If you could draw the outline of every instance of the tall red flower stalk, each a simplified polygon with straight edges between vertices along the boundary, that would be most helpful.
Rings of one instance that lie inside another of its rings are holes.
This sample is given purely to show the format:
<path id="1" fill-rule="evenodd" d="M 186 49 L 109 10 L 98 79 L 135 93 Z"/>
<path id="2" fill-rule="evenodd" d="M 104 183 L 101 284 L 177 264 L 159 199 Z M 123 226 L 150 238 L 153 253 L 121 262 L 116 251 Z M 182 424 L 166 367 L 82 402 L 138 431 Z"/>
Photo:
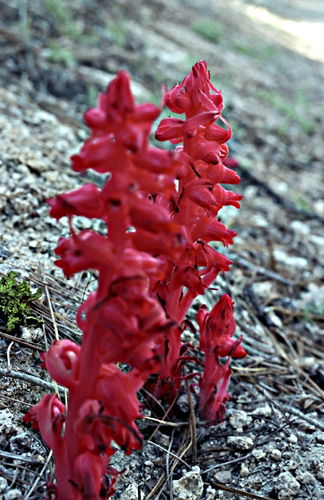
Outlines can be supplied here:
<path id="1" fill-rule="evenodd" d="M 42 358 L 45 366 L 53 379 L 69 391 L 67 408 L 56 395 L 47 395 L 24 416 L 39 430 L 46 444 L 53 450 L 56 472 L 56 500 L 102 499 L 112 496 L 118 472 L 108 464 L 116 449 L 116 444 L 128 454 L 141 447 L 142 437 L 135 422 L 141 415 L 137 394 L 144 384 L 158 397 L 177 398 L 184 378 L 199 377 L 200 397 L 199 405 L 202 418 L 213 421 L 218 419 L 227 396 L 226 389 L 230 375 L 229 356 L 242 357 L 245 353 L 239 341 L 232 338 L 235 326 L 232 313 L 232 303 L 228 296 L 223 296 L 210 313 L 201 307 L 197 319 L 201 333 L 200 347 L 205 356 L 204 371 L 200 375 L 184 372 L 184 363 L 196 360 L 181 339 L 185 326 L 185 316 L 194 298 L 205 291 L 220 271 L 228 271 L 231 262 L 210 245 L 211 240 L 230 245 L 235 234 L 216 217 L 220 208 L 228 203 L 238 207 L 241 196 L 224 189 L 219 183 L 238 183 L 239 177 L 223 164 L 227 154 L 226 142 L 232 134 L 221 113 L 223 107 L 221 94 L 212 86 L 205 62 L 198 62 L 181 84 L 164 95 L 165 103 L 173 112 L 185 114 L 185 120 L 170 118 L 161 121 L 156 134 L 158 139 L 184 144 L 172 152 L 149 146 L 148 139 L 152 124 L 161 111 L 153 104 L 136 105 L 130 87 L 128 73 L 120 72 L 100 97 L 98 107 L 85 112 L 85 120 L 92 132 L 78 155 L 72 156 L 72 168 L 79 172 L 92 169 L 107 176 L 102 188 L 91 183 L 50 200 L 51 215 L 57 219 L 67 215 L 72 236 L 61 240 L 55 251 L 59 258 L 56 263 L 68 277 L 90 268 L 98 273 L 98 287 L 78 309 L 77 323 L 83 334 L 81 346 L 67 340 L 56 341 Z M 75 215 L 102 219 L 107 227 L 103 235 L 91 230 L 75 231 L 72 220 Z M 225 129 L 216 124 L 217 119 L 223 121 Z"/>

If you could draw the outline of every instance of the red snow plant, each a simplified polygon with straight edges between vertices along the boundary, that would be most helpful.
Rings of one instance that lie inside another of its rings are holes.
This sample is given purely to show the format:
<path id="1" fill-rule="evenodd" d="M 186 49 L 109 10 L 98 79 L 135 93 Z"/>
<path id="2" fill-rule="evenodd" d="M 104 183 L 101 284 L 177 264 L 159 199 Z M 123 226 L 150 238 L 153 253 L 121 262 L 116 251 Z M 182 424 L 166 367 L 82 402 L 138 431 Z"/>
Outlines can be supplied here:
<path id="1" fill-rule="evenodd" d="M 168 150 L 152 147 L 148 143 L 152 125 L 162 110 L 153 104 L 135 104 L 127 72 L 121 71 L 99 98 L 98 107 L 86 111 L 84 119 L 91 131 L 80 152 L 72 157 L 72 169 L 81 173 L 91 168 L 104 176 L 101 187 L 91 183 L 48 201 L 51 215 L 57 219 L 65 216 L 69 219 L 70 237 L 61 239 L 55 251 L 58 256 L 56 263 L 67 277 L 86 270 L 95 270 L 98 280 L 97 288 L 80 307 L 77 314 L 77 324 L 83 333 L 81 346 L 67 339 L 55 342 L 42 357 L 46 369 L 56 382 L 68 389 L 68 405 L 63 404 L 57 395 L 46 395 L 24 416 L 41 434 L 44 441 L 53 452 L 56 471 L 56 483 L 47 497 L 60 500 L 103 499 L 113 495 L 118 472 L 108 464 L 118 446 L 127 454 L 141 447 L 142 437 L 135 421 L 142 417 L 137 394 L 143 386 L 156 398 L 172 403 L 183 389 L 183 379 L 192 379 L 191 389 L 198 396 L 200 417 L 210 423 L 220 421 L 228 397 L 227 388 L 231 372 L 229 359 L 246 356 L 239 339 L 234 339 L 233 301 L 224 294 L 209 313 L 203 305 L 198 311 L 197 320 L 200 331 L 200 352 L 181 340 L 189 322 L 185 317 L 194 298 L 205 291 L 220 272 L 228 271 L 231 261 L 215 249 L 215 244 L 231 245 L 236 234 L 217 218 L 219 210 L 225 205 L 239 206 L 240 195 L 222 188 L 221 184 L 238 184 L 239 176 L 225 165 L 231 129 L 222 115 L 223 101 L 221 94 L 211 83 L 206 63 L 200 60 L 182 82 L 164 95 L 164 102 L 171 112 L 182 116 L 163 119 L 158 126 L 156 139 L 179 145 Z M 73 225 L 73 216 L 102 219 L 104 229 L 101 233 L 91 230 L 76 231 Z M 193 368 L 196 360 L 203 370 Z"/>

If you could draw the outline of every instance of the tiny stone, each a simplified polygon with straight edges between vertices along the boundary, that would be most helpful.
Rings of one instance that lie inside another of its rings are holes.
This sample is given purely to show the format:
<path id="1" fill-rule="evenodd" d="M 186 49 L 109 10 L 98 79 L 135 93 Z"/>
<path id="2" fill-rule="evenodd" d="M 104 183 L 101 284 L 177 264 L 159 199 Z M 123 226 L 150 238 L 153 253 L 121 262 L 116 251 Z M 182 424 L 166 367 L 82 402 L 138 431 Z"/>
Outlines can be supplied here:
<path id="1" fill-rule="evenodd" d="M 177 403 L 182 412 L 186 413 L 189 411 L 189 407 L 188 398 L 187 394 L 183 394 L 178 398 Z"/>
<path id="2" fill-rule="evenodd" d="M 31 449 L 31 437 L 29 433 L 24 431 L 17 434 L 9 439 L 9 443 L 10 451 L 17 454 L 21 454 L 23 452 L 29 452 Z"/>
<path id="3" fill-rule="evenodd" d="M 206 500 L 214 500 L 216 497 L 216 490 L 209 485 L 208 486 L 206 490 Z"/>
<path id="4" fill-rule="evenodd" d="M 191 470 L 187 472 L 178 480 L 174 480 L 172 484 L 173 486 L 174 500 L 199 500 L 201 499 L 204 487 L 204 484 L 200 474 L 200 468 L 197 466 L 193 466 Z"/>
<path id="5" fill-rule="evenodd" d="M 4 477 L 0 477 L 0 492 L 3 492 L 8 486 L 8 482 Z"/>
<path id="6" fill-rule="evenodd" d="M 231 481 L 231 476 L 232 478 L 231 472 L 227 470 L 223 470 L 225 471 L 219 471 L 215 473 L 215 479 L 220 482 L 225 484 Z"/>
<path id="7" fill-rule="evenodd" d="M 122 500 L 138 500 L 139 496 L 138 487 L 136 483 L 131 483 L 121 495 L 120 498 Z"/>
<path id="8" fill-rule="evenodd" d="M 297 463 L 295 460 L 291 459 L 292 460 L 289 460 L 288 464 L 286 468 L 286 469 L 290 470 L 294 470 L 297 469 L 298 464 Z"/>
<path id="9" fill-rule="evenodd" d="M 314 476 L 309 472 L 299 472 L 297 476 L 296 474 L 296 479 L 301 483 L 305 485 L 309 485 L 314 484 L 315 480 Z"/>
<path id="10" fill-rule="evenodd" d="M 240 471 L 240 475 L 243 477 L 247 477 L 248 476 L 250 472 L 248 467 L 244 464 L 242 464 L 241 467 Z"/>
<path id="11" fill-rule="evenodd" d="M 312 356 L 309 356 L 302 359 L 301 358 L 300 366 L 303 368 L 308 369 L 313 367 L 316 363 L 316 358 Z"/>
<path id="12" fill-rule="evenodd" d="M 230 436 L 227 440 L 227 444 L 232 446 L 237 449 L 246 450 L 248 450 L 252 448 L 254 443 L 251 437 L 239 436 Z"/>
<path id="13" fill-rule="evenodd" d="M 275 483 L 276 490 L 278 491 L 278 500 L 284 499 L 288 499 L 293 498 L 298 493 L 300 489 L 300 485 L 299 483 L 290 472 L 286 471 L 281 473 L 276 480 Z"/>
<path id="14" fill-rule="evenodd" d="M 278 460 L 279 461 L 281 459 L 282 455 L 281 451 L 277 449 L 272 449 L 271 451 L 271 455 L 274 460 Z"/>
<path id="15" fill-rule="evenodd" d="M 22 492 L 18 489 L 12 489 L 5 493 L 3 499 L 6 500 L 22 500 L 23 496 L 22 497 Z"/>
<path id="16" fill-rule="evenodd" d="M 322 431 L 318 431 L 317 433 L 316 431 L 315 437 L 316 441 L 320 443 L 324 443 L 324 432 Z"/>
<path id="17" fill-rule="evenodd" d="M 319 471 L 317 474 L 317 478 L 322 481 L 324 481 L 324 471 Z"/>
<path id="18" fill-rule="evenodd" d="M 252 413 L 253 416 L 266 417 L 270 417 L 272 413 L 272 412 L 271 408 L 269 404 L 265 404 L 265 405 L 255 409 Z"/>
<path id="19" fill-rule="evenodd" d="M 0 411 L 0 446 L 6 446 L 8 441 L 8 438 L 13 435 L 17 434 L 19 431 L 18 427 L 13 423 L 14 419 L 13 415 L 9 410 L 5 409 L 1 410 Z M 8 387 L 6 392 L 9 394 L 12 392 Z"/>
<path id="20" fill-rule="evenodd" d="M 266 455 L 265 451 L 261 449 L 256 449 L 252 451 L 252 455 L 254 456 L 256 460 L 260 460 L 264 458 Z"/>
<path id="21" fill-rule="evenodd" d="M 38 247 L 40 242 L 37 240 L 31 240 L 29 243 L 29 247 L 32 248 L 36 248 Z"/>
<path id="22" fill-rule="evenodd" d="M 308 235 L 310 232 L 310 228 L 304 223 L 300 221 L 296 220 L 293 220 L 291 224 L 291 228 L 297 233 L 301 234 L 302 235 Z"/>
<path id="23" fill-rule="evenodd" d="M 294 434 L 290 434 L 288 438 L 287 438 L 290 443 L 296 444 L 298 441 L 298 439 L 296 435 Z"/>
<path id="24" fill-rule="evenodd" d="M 229 421 L 230 421 L 231 426 L 241 432 L 243 431 L 243 427 L 247 427 L 251 424 L 252 420 L 252 416 L 251 418 L 246 412 L 239 410 L 235 410 L 230 417 Z"/>

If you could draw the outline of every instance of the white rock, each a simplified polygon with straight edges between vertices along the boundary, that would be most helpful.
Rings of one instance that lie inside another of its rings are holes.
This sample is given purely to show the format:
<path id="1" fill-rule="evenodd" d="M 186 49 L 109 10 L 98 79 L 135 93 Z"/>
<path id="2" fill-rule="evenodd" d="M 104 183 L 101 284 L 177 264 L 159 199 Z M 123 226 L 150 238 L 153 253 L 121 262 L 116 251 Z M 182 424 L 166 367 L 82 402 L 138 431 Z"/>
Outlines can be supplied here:
<path id="1" fill-rule="evenodd" d="M 204 486 L 203 481 L 200 474 L 200 469 L 197 465 L 190 470 L 190 471 L 185 473 L 180 479 L 174 480 L 172 484 L 173 488 L 174 500 L 200 500 L 202 496 Z"/>
<path id="2" fill-rule="evenodd" d="M 240 471 L 240 475 L 243 477 L 247 477 L 250 473 L 249 468 L 244 464 L 242 464 L 241 467 Z"/>
<path id="3" fill-rule="evenodd" d="M 8 485 L 8 481 L 3 477 L 0 477 L 0 492 L 2 492 L 7 489 Z"/>
<path id="4" fill-rule="evenodd" d="M 322 431 L 317 431 L 315 435 L 315 437 L 316 441 L 320 443 L 324 443 L 324 432 Z"/>
<path id="5" fill-rule="evenodd" d="M 313 312 L 317 312 L 321 313 L 323 309 L 324 299 L 324 286 L 320 286 L 314 283 L 310 283 L 307 288 L 309 289 L 300 296 L 302 297 L 300 301 L 298 301 L 300 308 L 307 309 L 311 310 Z"/>
<path id="6" fill-rule="evenodd" d="M 282 264 L 297 268 L 298 269 L 303 269 L 307 267 L 308 266 L 308 262 L 305 258 L 286 254 L 285 252 L 279 249 L 275 249 L 273 253 L 276 260 L 277 261 L 282 263 Z"/>
<path id="7" fill-rule="evenodd" d="M 278 449 L 272 449 L 271 451 L 271 455 L 273 459 L 279 461 L 281 459 L 282 455 L 281 451 Z"/>
<path id="8" fill-rule="evenodd" d="M 22 500 L 23 498 L 22 492 L 18 489 L 15 488 L 10 490 L 6 493 L 4 495 L 4 500 Z"/>
<path id="9" fill-rule="evenodd" d="M 298 439 L 296 435 L 294 434 L 290 434 L 287 439 L 290 443 L 295 444 L 298 442 Z"/>
<path id="10" fill-rule="evenodd" d="M 310 229 L 308 225 L 298 220 L 295 220 L 291 222 L 291 228 L 297 233 L 301 235 L 307 235 L 310 233 Z"/>
<path id="11" fill-rule="evenodd" d="M 0 410 L 0 446 L 4 446 L 7 444 L 9 437 L 18 433 L 19 431 L 18 427 L 14 424 L 14 417 L 11 412 L 7 409 L 3 409 L 5 410 Z"/>
<path id="12" fill-rule="evenodd" d="M 278 493 L 278 499 L 280 500 L 285 499 L 289 499 L 294 498 L 297 493 L 298 493 L 300 489 L 300 485 L 299 483 L 290 472 L 286 471 L 281 473 L 278 477 L 275 482 L 275 487 Z"/>
<path id="13" fill-rule="evenodd" d="M 263 459 L 266 455 L 265 451 L 261 449 L 256 449 L 252 451 L 252 454 L 257 461 L 258 459 L 258 461 Z"/>
<path id="14" fill-rule="evenodd" d="M 256 294 L 267 298 L 273 294 L 273 281 L 261 281 L 253 284 L 253 287 Z"/>
<path id="15" fill-rule="evenodd" d="M 296 475 L 296 479 L 301 483 L 305 485 L 310 485 L 315 483 L 315 479 L 313 475 L 309 472 L 305 471 L 307 472 L 300 472 Z"/>
<path id="16" fill-rule="evenodd" d="M 216 480 L 220 482 L 225 484 L 230 482 L 232 477 L 231 471 L 227 470 L 223 470 L 225 471 L 220 471 L 216 472 L 214 476 Z"/>
<path id="17" fill-rule="evenodd" d="M 253 416 L 266 417 L 270 417 L 272 414 L 272 410 L 269 404 L 266 403 L 264 406 L 261 406 L 255 409 L 252 413 Z"/>
<path id="18" fill-rule="evenodd" d="M 264 308 L 266 309 L 264 309 L 271 322 L 276 326 L 280 328 L 284 325 L 283 324 L 281 320 L 277 314 L 276 314 L 271 306 L 267 307 Z"/>
<path id="19" fill-rule="evenodd" d="M 216 497 L 216 490 L 209 485 L 208 484 L 206 491 L 206 499 L 204 500 L 214 500 Z"/>
<path id="20" fill-rule="evenodd" d="M 252 417 L 247 414 L 246 412 L 239 410 L 234 410 L 232 414 L 229 419 L 230 423 L 232 427 L 240 432 L 242 432 L 244 427 L 248 427 L 251 423 L 252 421 Z"/>
<path id="21" fill-rule="evenodd" d="M 234 447 L 234 448 L 242 450 L 248 450 L 252 448 L 254 443 L 253 442 L 252 438 L 247 436 L 229 436 L 227 440 L 227 444 Z"/>
<path id="22" fill-rule="evenodd" d="M 138 500 L 139 496 L 138 489 L 138 487 L 136 483 L 131 483 L 121 495 L 120 498 L 122 500 Z"/>

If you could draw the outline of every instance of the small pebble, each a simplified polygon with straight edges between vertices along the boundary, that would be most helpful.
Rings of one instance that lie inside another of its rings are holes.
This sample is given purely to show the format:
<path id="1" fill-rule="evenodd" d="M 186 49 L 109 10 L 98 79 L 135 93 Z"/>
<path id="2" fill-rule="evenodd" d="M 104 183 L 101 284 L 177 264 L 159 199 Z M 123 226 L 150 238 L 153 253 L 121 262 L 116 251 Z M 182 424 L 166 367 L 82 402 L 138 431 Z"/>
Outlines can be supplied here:
<path id="1" fill-rule="evenodd" d="M 297 481 L 305 485 L 309 485 L 314 484 L 315 480 L 314 476 L 309 472 L 299 472 L 296 476 Z"/>
<path id="2" fill-rule="evenodd" d="M 4 477 L 0 477 L 0 492 L 2 492 L 6 490 L 8 486 L 8 482 Z"/>
<path id="3" fill-rule="evenodd" d="M 215 479 L 220 482 L 225 484 L 230 482 L 232 476 L 230 471 L 226 470 L 222 471 L 219 471 L 215 473 Z"/>
<path id="4" fill-rule="evenodd" d="M 324 432 L 322 431 L 318 431 L 317 433 L 316 431 L 315 437 L 316 441 L 320 443 L 324 443 Z"/>
<path id="5" fill-rule="evenodd" d="M 234 448 L 242 450 L 248 450 L 252 448 L 254 444 L 252 439 L 250 438 L 252 437 L 244 436 L 229 436 L 227 440 L 227 444 L 234 447 Z"/>
<path id="6" fill-rule="evenodd" d="M 121 500 L 137 500 L 139 496 L 138 487 L 139 486 L 135 483 L 130 483 L 132 484 L 129 484 L 125 491 L 121 494 L 120 499 Z"/>
<path id="7" fill-rule="evenodd" d="M 290 434 L 288 438 L 287 438 L 290 443 L 295 444 L 298 442 L 298 439 L 296 435 L 294 434 Z"/>
<path id="8" fill-rule="evenodd" d="M 256 408 L 252 413 L 253 416 L 266 417 L 270 417 L 272 413 L 272 412 L 271 408 L 269 404 L 266 404 L 266 405 Z"/>
<path id="9" fill-rule="evenodd" d="M 243 477 L 247 477 L 250 473 L 249 468 L 244 464 L 242 464 L 241 467 L 240 471 L 240 475 Z"/>
<path id="10" fill-rule="evenodd" d="M 286 469 L 290 470 L 294 470 L 297 469 L 298 465 L 298 464 L 295 460 L 291 459 L 288 463 Z"/>
<path id="11" fill-rule="evenodd" d="M 278 461 L 282 458 L 282 454 L 280 450 L 276 449 L 272 449 L 271 451 L 271 455 L 273 459 Z"/>
<path id="12" fill-rule="evenodd" d="M 278 500 L 294 498 L 297 493 L 299 492 L 300 488 L 300 484 L 289 471 L 280 473 L 278 477 L 275 482 L 275 487 L 278 493 Z"/>
<path id="13" fill-rule="evenodd" d="M 11 489 L 6 493 L 4 495 L 4 500 L 22 500 L 23 498 L 22 492 L 18 489 L 14 488 L 16 489 Z"/>
<path id="14" fill-rule="evenodd" d="M 239 410 L 234 410 L 232 414 L 229 419 L 231 426 L 240 432 L 242 432 L 244 427 L 248 427 L 250 425 L 252 421 L 252 417 L 247 414 L 246 412 Z"/>
<path id="15" fill-rule="evenodd" d="M 214 500 L 216 497 L 216 490 L 209 485 L 208 484 L 206 491 L 206 500 Z"/>
<path id="16" fill-rule="evenodd" d="M 201 499 L 204 487 L 204 484 L 200 474 L 200 469 L 198 466 L 194 466 L 190 471 L 184 473 L 184 475 L 179 479 L 172 482 L 174 497 L 175 499 L 184 500 L 199 500 Z"/>
<path id="17" fill-rule="evenodd" d="M 301 235 L 307 235 L 310 233 L 310 229 L 307 224 L 297 220 L 295 220 L 291 222 L 291 227 L 295 232 L 300 234 Z"/>
<path id="18" fill-rule="evenodd" d="M 265 451 L 261 449 L 256 449 L 252 451 L 252 454 L 256 460 L 260 460 L 264 458 L 266 455 Z"/>

